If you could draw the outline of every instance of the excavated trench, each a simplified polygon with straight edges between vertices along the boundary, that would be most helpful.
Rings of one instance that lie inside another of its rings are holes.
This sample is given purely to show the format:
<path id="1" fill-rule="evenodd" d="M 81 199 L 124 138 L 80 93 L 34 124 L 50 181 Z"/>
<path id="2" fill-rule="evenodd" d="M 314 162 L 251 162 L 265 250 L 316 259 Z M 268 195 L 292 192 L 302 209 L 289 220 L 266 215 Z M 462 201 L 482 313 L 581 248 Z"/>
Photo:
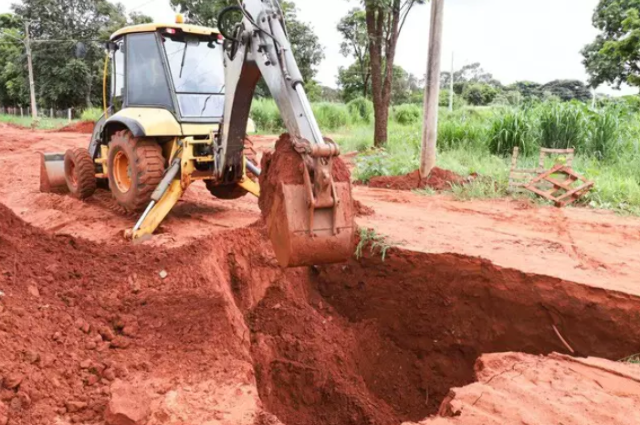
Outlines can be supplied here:
<path id="1" fill-rule="evenodd" d="M 404 421 L 418 421 L 435 414 L 450 389 L 474 382 L 474 363 L 481 353 L 516 351 L 533 354 L 568 353 L 572 348 L 577 356 L 594 356 L 617 360 L 640 350 L 640 333 L 635 325 L 640 317 L 640 300 L 634 297 L 548 277 L 498 267 L 480 259 L 448 254 L 426 254 L 393 250 L 384 262 L 377 254 L 346 264 L 280 273 L 275 270 L 271 259 L 264 260 L 264 245 L 256 249 L 246 248 L 229 254 L 230 273 L 234 296 L 251 334 L 251 350 L 260 396 L 266 407 L 286 424 L 398 424 Z"/>
<path id="2" fill-rule="evenodd" d="M 29 226 L 0 205 L 0 285 L 6 295 L 0 304 L 0 381 L 17 376 L 27 377 L 20 386 L 0 391 L 0 397 L 15 425 L 52 423 L 57 414 L 76 422 L 102 423 L 109 398 L 109 373 L 125 380 L 159 381 L 176 391 L 199 382 L 237 382 L 239 375 L 250 388 L 255 380 L 263 406 L 287 425 L 352 424 L 396 425 L 406 421 L 419 421 L 435 413 L 450 389 L 474 382 L 474 363 L 481 353 L 515 351 L 535 354 L 568 353 L 570 347 L 580 356 L 595 356 L 615 360 L 640 351 L 640 298 L 552 278 L 501 268 L 480 259 L 448 254 L 424 254 L 391 249 L 384 262 L 377 253 L 339 265 L 282 271 L 278 267 L 262 226 L 231 231 L 211 240 L 172 250 L 144 247 L 112 246 L 47 234 Z M 190 423 L 204 423 L 229 407 L 208 413 L 213 393 L 190 390 L 191 403 L 200 396 L 201 417 L 182 419 Z M 165 406 L 154 418 L 186 417 L 175 405 Z M 35 363 L 27 361 L 24 352 L 39 356 Z M 236 400 L 237 387 L 233 387 L 228 400 Z M 87 369 L 78 365 L 89 360 L 95 365 Z M 158 276 L 160 269 L 169 272 L 165 280 Z M 253 363 L 252 375 L 243 371 Z M 250 424 L 268 423 L 259 418 Z M 165 389 L 152 397 L 164 397 Z"/>

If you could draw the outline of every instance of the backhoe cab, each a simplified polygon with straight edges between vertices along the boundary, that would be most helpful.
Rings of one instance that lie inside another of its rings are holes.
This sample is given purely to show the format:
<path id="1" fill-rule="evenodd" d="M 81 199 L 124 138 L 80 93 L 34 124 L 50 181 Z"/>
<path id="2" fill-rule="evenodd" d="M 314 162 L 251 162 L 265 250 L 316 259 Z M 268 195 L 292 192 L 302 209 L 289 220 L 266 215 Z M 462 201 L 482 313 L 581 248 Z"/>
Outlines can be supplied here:
<path id="1" fill-rule="evenodd" d="M 129 233 L 135 239 L 151 235 L 192 182 L 203 180 L 212 194 L 220 199 L 236 199 L 250 192 L 259 197 L 258 185 L 246 176 L 243 158 L 221 175 L 216 175 L 216 157 L 214 151 L 219 144 L 219 133 L 224 113 L 225 92 L 222 35 L 215 29 L 177 23 L 168 25 L 160 24 L 147 24 L 127 27 L 113 34 L 108 44 L 108 64 L 105 68 L 104 87 L 104 114 L 96 124 L 88 150 L 75 149 L 73 155 L 45 157 L 45 168 L 55 168 L 52 160 L 67 158 L 65 167 L 58 167 L 60 172 L 66 169 L 69 179 L 49 178 L 49 186 L 56 186 L 50 181 L 57 181 L 59 186 L 67 185 L 74 196 L 84 198 L 91 196 L 97 184 L 86 183 L 91 187 L 82 187 L 77 184 L 91 181 L 87 176 L 71 177 L 79 172 L 92 173 L 87 167 L 79 169 L 76 165 L 82 158 L 89 158 L 96 164 L 94 177 L 106 183 L 119 205 L 129 212 L 147 211 L 143 220 Z M 166 178 L 164 185 L 160 186 L 169 171 L 173 179 Z M 257 168 L 252 162 L 249 166 L 258 174 Z M 159 186 L 162 190 L 152 195 Z"/>
<path id="2" fill-rule="evenodd" d="M 202 180 L 213 195 L 222 199 L 236 199 L 249 193 L 260 196 L 259 186 L 247 175 L 260 176 L 260 170 L 245 154 L 250 107 L 257 83 L 263 77 L 279 109 L 296 151 L 303 160 L 303 185 L 280 184 L 276 194 L 277 213 L 267 212 L 267 225 L 279 262 L 286 267 L 345 261 L 351 254 L 354 230 L 350 182 L 335 183 L 331 176 L 331 160 L 339 154 L 339 148 L 321 134 L 304 90 L 303 81 L 288 40 L 283 13 L 277 0 L 245 0 L 241 5 L 224 9 L 218 20 L 225 23 L 224 36 L 216 29 L 184 24 L 180 18 L 175 24 L 147 24 L 128 27 L 113 34 L 109 41 L 104 83 L 104 113 L 95 126 L 88 149 L 73 149 L 64 154 L 42 154 L 41 190 L 54 191 L 65 183 L 71 194 L 81 199 L 91 196 L 100 182 L 107 183 L 116 201 L 127 211 L 145 211 L 128 235 L 135 240 L 150 237 L 192 182 Z"/>

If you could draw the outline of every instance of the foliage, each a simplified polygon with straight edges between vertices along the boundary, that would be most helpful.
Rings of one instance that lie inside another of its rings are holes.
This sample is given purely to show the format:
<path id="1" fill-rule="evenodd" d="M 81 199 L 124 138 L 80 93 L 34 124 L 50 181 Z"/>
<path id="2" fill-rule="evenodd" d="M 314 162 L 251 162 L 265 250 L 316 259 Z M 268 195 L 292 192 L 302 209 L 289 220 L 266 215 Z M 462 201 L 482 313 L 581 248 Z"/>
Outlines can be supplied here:
<path id="1" fill-rule="evenodd" d="M 363 97 L 359 97 L 354 99 L 347 104 L 348 109 L 353 121 L 360 121 L 368 124 L 371 123 L 373 116 L 373 104 L 370 100 Z"/>
<path id="2" fill-rule="evenodd" d="M 99 120 L 103 114 L 103 110 L 100 108 L 89 108 L 85 110 L 84 110 L 81 115 L 81 121 L 90 121 L 95 122 Z"/>
<path id="3" fill-rule="evenodd" d="M 419 122 L 422 116 L 422 108 L 416 105 L 410 104 L 403 104 L 405 105 L 400 105 L 393 108 L 393 115 L 396 122 L 403 125 L 409 125 L 414 124 Z"/>
<path id="4" fill-rule="evenodd" d="M 586 109 L 584 105 L 576 103 L 548 103 L 543 105 L 539 109 L 540 143 L 542 147 L 557 149 L 565 149 L 574 148 L 580 150 L 586 146 L 588 134 L 588 125 L 585 113 Z"/>
<path id="5" fill-rule="evenodd" d="M 385 236 L 377 234 L 377 232 L 373 229 L 360 228 L 359 242 L 356 248 L 355 255 L 357 259 L 361 259 L 363 257 L 364 249 L 369 246 L 372 255 L 377 248 L 380 252 L 382 261 L 385 261 L 387 252 L 392 246 L 387 241 Z"/>
<path id="6" fill-rule="evenodd" d="M 594 41 L 583 49 L 584 63 L 590 76 L 590 85 L 596 87 L 604 83 L 614 84 L 619 87 L 623 82 L 635 86 L 640 86 L 640 0 L 600 0 L 593 17 L 593 24 L 600 32 Z"/>
<path id="7" fill-rule="evenodd" d="M 139 13 L 126 16 L 124 6 L 104 0 L 25 0 L 12 6 L 15 14 L 0 15 L 0 27 L 11 36 L 4 37 L 0 49 L 0 103 L 7 105 L 29 105 L 29 87 L 27 77 L 27 63 L 23 45 L 19 40 L 25 39 L 23 22 L 30 22 L 30 37 L 38 42 L 32 43 L 36 96 L 41 107 L 62 109 L 100 103 L 104 54 L 102 40 L 107 40 L 112 32 L 129 23 L 147 22 L 151 19 Z M 43 42 L 47 40 L 60 40 L 53 42 Z"/>
<path id="8" fill-rule="evenodd" d="M 46 130 L 53 130 L 61 128 L 69 124 L 67 119 L 52 118 L 40 117 L 35 124 L 31 117 L 22 117 L 10 115 L 0 115 L 0 122 L 27 128 L 34 128 Z"/>
<path id="9" fill-rule="evenodd" d="M 372 87 L 372 97 L 374 105 L 374 142 L 377 147 L 383 146 L 387 142 L 388 134 L 388 124 L 389 108 L 391 101 L 394 73 L 393 68 L 395 61 L 397 43 L 407 17 L 415 5 L 424 4 L 426 0 L 360 0 L 364 7 L 368 38 Z"/>
<path id="10" fill-rule="evenodd" d="M 590 90 L 582 81 L 576 80 L 554 80 L 539 87 L 538 93 L 543 93 L 547 92 L 557 97 L 566 102 L 574 100 L 585 102 L 591 101 L 592 97 Z"/>
<path id="11" fill-rule="evenodd" d="M 518 147 L 524 155 L 529 155 L 534 153 L 539 147 L 534 135 L 534 124 L 530 114 L 525 110 L 513 110 L 503 114 L 497 114 L 494 119 L 489 130 L 488 145 L 489 150 L 492 154 L 501 155 L 511 155 L 515 147 Z"/>
<path id="12" fill-rule="evenodd" d="M 326 130 L 335 130 L 347 126 L 350 122 L 350 113 L 348 108 L 346 105 L 339 103 L 331 103 L 326 102 L 322 103 L 317 103 L 312 105 L 313 112 L 320 127 Z"/>
<path id="13" fill-rule="evenodd" d="M 462 96 L 466 102 L 467 102 L 471 105 L 478 106 L 482 106 L 489 105 L 495 99 L 498 94 L 498 90 L 489 84 L 477 83 L 469 84 L 463 90 Z"/>
<path id="14" fill-rule="evenodd" d="M 342 35 L 343 39 L 340 48 L 342 55 L 346 57 L 353 55 L 356 61 L 350 68 L 350 75 L 342 76 L 358 80 L 357 83 L 352 83 L 360 88 L 361 92 L 358 94 L 366 98 L 369 93 L 371 75 L 369 49 L 369 43 L 366 20 L 366 13 L 360 8 L 356 8 L 349 11 L 347 15 L 341 19 L 337 26 L 338 32 Z M 353 98 L 350 94 L 345 100 L 348 101 Z M 353 71 L 354 66 L 358 72 Z"/>
<path id="15" fill-rule="evenodd" d="M 300 21 L 297 15 L 297 8 L 294 1 L 280 1 L 285 17 L 287 29 L 293 52 L 305 82 L 309 82 L 315 78 L 316 68 L 324 58 L 323 48 L 311 25 Z M 189 22 L 200 25 L 212 27 L 217 26 L 218 13 L 225 7 L 239 4 L 234 0 L 170 0 L 171 6 L 176 7 L 187 16 Z M 268 90 L 261 83 L 260 92 L 265 96 Z"/>

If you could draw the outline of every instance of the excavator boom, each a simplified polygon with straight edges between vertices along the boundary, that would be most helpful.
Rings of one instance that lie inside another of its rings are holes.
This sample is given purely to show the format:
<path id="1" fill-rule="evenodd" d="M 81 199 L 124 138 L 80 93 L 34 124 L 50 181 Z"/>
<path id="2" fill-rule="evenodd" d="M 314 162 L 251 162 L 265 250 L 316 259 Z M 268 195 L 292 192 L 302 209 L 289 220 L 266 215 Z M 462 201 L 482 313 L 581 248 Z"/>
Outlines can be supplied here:
<path id="1" fill-rule="evenodd" d="M 222 30 L 226 38 L 225 45 L 226 95 L 224 120 L 221 138 L 221 172 L 240 161 L 246 125 L 255 89 L 260 77 L 264 79 L 278 107 L 290 137 L 291 149 L 276 149 L 275 155 L 286 155 L 294 151 L 300 158 L 299 177 L 287 181 L 261 176 L 261 186 L 267 184 L 278 185 L 271 190 L 260 189 L 263 195 L 275 197 L 268 202 L 261 202 L 261 206 L 268 205 L 268 211 L 263 211 L 278 260 L 283 267 L 290 267 L 347 261 L 353 250 L 354 222 L 350 181 L 335 181 L 333 164 L 339 153 L 338 145 L 323 137 L 304 89 L 304 81 L 294 56 L 287 34 L 284 15 L 278 0 L 244 0 L 236 6 L 222 10 L 219 22 L 224 22 L 226 13 L 238 12 L 242 13 L 242 21 L 230 29 Z M 275 159 L 265 172 L 283 174 L 277 164 L 291 163 Z"/>

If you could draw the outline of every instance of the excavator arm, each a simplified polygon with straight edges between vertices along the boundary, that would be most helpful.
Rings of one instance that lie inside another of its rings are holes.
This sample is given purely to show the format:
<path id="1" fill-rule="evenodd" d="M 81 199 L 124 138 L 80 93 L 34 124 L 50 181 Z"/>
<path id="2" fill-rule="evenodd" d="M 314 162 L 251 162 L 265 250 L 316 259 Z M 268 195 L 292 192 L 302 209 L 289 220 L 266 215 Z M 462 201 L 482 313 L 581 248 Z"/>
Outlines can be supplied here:
<path id="1" fill-rule="evenodd" d="M 254 93 L 258 80 L 262 77 L 278 107 L 294 148 L 302 157 L 303 185 L 283 183 L 277 189 L 272 211 L 263 211 L 278 260 L 283 267 L 301 266 L 346 261 L 352 253 L 354 229 L 350 182 L 334 182 L 332 174 L 333 159 L 339 155 L 339 149 L 335 143 L 323 137 L 304 89 L 304 82 L 287 35 L 285 19 L 278 0 L 244 0 L 237 5 L 221 11 L 219 23 L 226 22 L 225 14 L 240 13 L 243 19 L 229 29 L 221 28 L 225 38 L 225 61 L 226 95 L 224 120 L 218 150 L 219 177 L 223 179 L 230 170 L 242 168 L 245 132 Z"/>

